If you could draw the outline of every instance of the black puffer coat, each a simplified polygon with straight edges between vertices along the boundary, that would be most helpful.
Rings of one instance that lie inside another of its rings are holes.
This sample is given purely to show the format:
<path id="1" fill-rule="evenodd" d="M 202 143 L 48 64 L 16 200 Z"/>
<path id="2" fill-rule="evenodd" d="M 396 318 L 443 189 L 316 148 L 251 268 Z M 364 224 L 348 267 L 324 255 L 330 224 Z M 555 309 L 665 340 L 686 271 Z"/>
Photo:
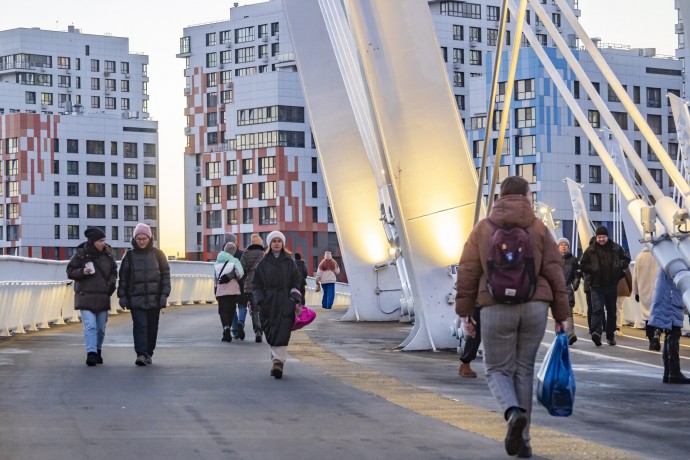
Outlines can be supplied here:
<path id="1" fill-rule="evenodd" d="M 263 257 L 256 267 L 253 282 L 254 287 L 253 296 L 255 304 L 259 306 L 261 325 L 266 337 L 267 344 L 274 346 L 287 346 L 291 335 L 291 331 L 295 318 L 295 302 L 288 296 L 293 288 L 299 290 L 301 279 L 301 275 L 293 259 L 283 250 L 277 258 L 270 252 Z"/>
<path id="2" fill-rule="evenodd" d="M 579 265 L 578 259 L 569 251 L 563 256 L 564 274 L 569 303 L 572 308 L 575 303 L 574 293 L 579 286 L 582 275 Z"/>
<path id="3" fill-rule="evenodd" d="M 121 263 L 119 274 L 118 296 L 120 306 L 124 308 L 137 308 L 142 309 L 165 308 L 171 290 L 170 269 L 168 262 L 163 252 L 153 246 L 152 238 L 146 247 L 140 248 L 132 238 L 133 248 L 127 251 Z"/>
<path id="4" fill-rule="evenodd" d="M 589 275 L 589 282 L 591 287 L 595 288 L 616 286 L 619 280 L 625 276 L 625 270 L 629 265 L 631 258 L 623 248 L 618 244 L 609 239 L 604 245 L 600 245 L 595 241 L 586 249 L 580 262 L 580 268 L 582 272 Z"/>
<path id="5" fill-rule="evenodd" d="M 111 246 L 106 245 L 103 251 L 99 251 L 94 245 L 88 242 L 84 242 L 78 246 L 67 266 L 66 271 L 68 278 L 74 280 L 75 302 L 75 309 L 97 312 L 109 310 L 111 304 L 110 297 L 115 290 L 117 275 L 117 267 Z M 87 262 L 93 262 L 95 273 L 88 275 L 84 274 L 84 267 Z"/>

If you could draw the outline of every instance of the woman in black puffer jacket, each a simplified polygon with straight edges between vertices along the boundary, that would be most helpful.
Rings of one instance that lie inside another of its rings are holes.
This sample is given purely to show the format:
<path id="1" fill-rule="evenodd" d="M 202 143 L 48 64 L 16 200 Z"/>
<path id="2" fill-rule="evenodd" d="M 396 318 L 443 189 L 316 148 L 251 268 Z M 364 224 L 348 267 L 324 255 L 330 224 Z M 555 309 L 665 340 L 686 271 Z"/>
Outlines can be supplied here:
<path id="1" fill-rule="evenodd" d="M 104 339 L 108 314 L 111 303 L 110 297 L 115 290 L 117 274 L 117 266 L 113 257 L 112 249 L 106 242 L 106 234 L 98 227 L 88 227 L 84 233 L 88 240 L 78 246 L 66 269 L 68 278 L 74 280 L 75 302 L 75 310 L 81 310 L 81 317 L 84 329 L 84 340 L 87 354 L 86 365 L 91 366 L 103 363 L 101 351 Z"/>
<path id="2" fill-rule="evenodd" d="M 168 297 L 171 291 L 170 268 L 164 253 L 153 246 L 153 237 L 150 227 L 140 222 L 135 228 L 132 240 L 133 248 L 127 251 L 121 263 L 119 274 L 118 298 L 120 306 L 124 309 L 130 309 L 133 323 L 134 348 L 137 355 L 135 364 L 139 366 L 145 366 L 152 363 L 152 357 L 156 344 L 160 314 L 160 310 L 166 306 Z"/>
<path id="3" fill-rule="evenodd" d="M 272 363 L 271 375 L 277 379 L 282 378 L 284 364 L 287 358 L 287 349 L 295 319 L 296 303 L 302 304 L 301 295 L 299 291 L 301 276 L 295 262 L 285 248 L 285 236 L 280 231 L 273 231 L 267 236 L 268 250 L 256 267 L 253 282 L 253 300 L 258 307 L 261 325 L 270 348 Z"/>

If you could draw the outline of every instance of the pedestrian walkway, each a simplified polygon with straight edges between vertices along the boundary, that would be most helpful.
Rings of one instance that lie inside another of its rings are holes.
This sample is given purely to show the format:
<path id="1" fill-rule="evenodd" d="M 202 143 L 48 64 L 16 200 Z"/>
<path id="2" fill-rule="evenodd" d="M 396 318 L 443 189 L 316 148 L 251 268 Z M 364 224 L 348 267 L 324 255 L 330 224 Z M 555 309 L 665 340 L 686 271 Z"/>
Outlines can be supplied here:
<path id="1" fill-rule="evenodd" d="M 215 304 L 167 308 L 161 320 L 160 339 L 153 366 L 135 367 L 129 314 L 110 317 L 104 352 L 105 365 L 90 368 L 85 366 L 80 324 L 74 324 L 0 340 L 0 460 L 55 458 L 60 459 L 124 459 L 144 457 L 155 459 L 294 459 L 375 459 L 504 458 L 503 439 L 506 430 L 483 377 L 482 362 L 472 363 L 480 375 L 476 380 L 458 377 L 456 352 L 400 352 L 395 347 L 407 336 L 410 326 L 398 323 L 354 323 L 337 321 L 345 310 L 318 311 L 317 321 L 293 335 L 283 380 L 271 379 L 267 344 L 246 340 L 223 344 Z M 619 346 L 596 349 L 583 332 L 572 353 L 579 385 L 574 416 L 567 418 L 551 418 L 544 409 L 535 406 L 532 447 L 536 458 L 686 458 L 688 419 L 684 409 L 690 400 L 690 388 L 660 384 L 659 354 L 641 350 L 632 331 L 627 331 Z"/>

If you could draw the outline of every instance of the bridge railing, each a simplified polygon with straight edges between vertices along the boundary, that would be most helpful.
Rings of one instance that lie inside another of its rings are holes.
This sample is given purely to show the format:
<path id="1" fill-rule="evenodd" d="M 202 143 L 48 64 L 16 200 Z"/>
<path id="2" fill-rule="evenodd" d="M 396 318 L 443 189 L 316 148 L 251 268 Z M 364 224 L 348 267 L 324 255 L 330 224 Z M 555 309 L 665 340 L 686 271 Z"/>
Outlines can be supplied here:
<path id="1" fill-rule="evenodd" d="M 57 261 L 10 256 L 0 256 L 0 317 L 0 336 L 49 328 L 50 326 L 79 320 L 79 314 L 74 309 L 74 294 L 73 281 L 66 278 L 66 270 L 67 261 Z M 171 275 L 171 293 L 168 299 L 169 305 L 212 303 L 216 301 L 213 290 L 212 262 L 170 261 Z M 343 283 L 337 283 L 335 305 L 350 305 L 349 285 Z M 307 278 L 306 304 L 319 306 L 322 294 L 314 292 L 315 283 L 313 278 Z M 112 295 L 110 314 L 118 314 L 118 298 Z"/>

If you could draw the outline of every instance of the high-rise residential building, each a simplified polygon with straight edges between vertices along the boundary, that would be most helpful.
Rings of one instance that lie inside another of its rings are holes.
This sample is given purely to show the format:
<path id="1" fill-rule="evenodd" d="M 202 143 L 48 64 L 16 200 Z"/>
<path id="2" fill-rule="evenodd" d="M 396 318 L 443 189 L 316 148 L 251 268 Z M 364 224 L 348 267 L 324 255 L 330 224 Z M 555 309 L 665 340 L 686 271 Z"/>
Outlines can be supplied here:
<path id="1" fill-rule="evenodd" d="M 185 199 L 186 255 L 188 259 L 203 260 L 214 258 L 222 246 L 224 233 L 232 232 L 238 235 L 241 248 L 249 246 L 251 233 L 258 233 L 265 237 L 272 230 L 279 229 L 285 234 L 291 251 L 301 253 L 312 272 L 326 249 L 339 256 L 339 247 L 322 178 L 286 21 L 280 1 L 230 8 L 229 20 L 184 29 L 178 56 L 185 61 L 186 128 L 187 144 L 185 151 Z"/>
<path id="2" fill-rule="evenodd" d="M 185 152 L 186 190 L 186 210 L 187 257 L 201 259 L 212 258 L 219 249 L 224 231 L 239 233 L 246 245 L 250 232 L 266 232 L 275 228 L 287 229 L 292 249 L 308 254 L 312 263 L 324 249 L 333 249 L 336 241 L 308 120 L 280 0 L 230 9 L 230 20 L 184 29 L 179 55 L 186 63 L 187 128 L 188 140 Z M 572 228 L 572 206 L 564 180 L 565 176 L 583 183 L 591 219 L 600 222 L 612 220 L 613 187 L 606 170 L 526 39 L 514 37 L 515 18 L 511 16 L 504 39 L 503 75 L 507 75 L 507 55 L 516 44 L 522 46 L 499 178 L 519 174 L 531 182 L 535 200 L 555 208 L 554 219 L 561 221 L 563 233 L 569 236 Z M 488 101 L 503 2 L 499 0 L 463 1 L 433 0 L 428 3 L 455 99 L 465 126 L 470 147 L 479 168 L 487 119 Z M 681 94 L 683 86 L 682 61 L 656 54 L 654 50 L 606 44 L 596 40 L 602 53 L 670 155 L 677 155 L 677 140 L 665 93 Z M 586 51 L 582 50 L 575 33 L 554 1 L 540 1 L 562 38 L 573 51 L 657 181 L 668 192 L 668 177 Z M 531 28 L 554 61 L 595 129 L 604 128 L 602 118 L 554 46 L 554 39 L 529 5 L 524 26 Z M 500 120 L 504 101 L 506 77 L 500 80 L 496 120 Z M 276 163 L 275 176 L 255 166 L 267 161 Z M 577 0 L 567 2 L 578 17 L 580 13 Z M 276 192 L 270 198 L 260 192 L 268 188 Z M 288 113 L 300 115 L 297 119 L 288 119 Z M 275 220 L 262 218 L 275 215 Z"/>
<path id="3" fill-rule="evenodd" d="M 0 192 L 0 248 L 3 254 L 64 260 L 84 238 L 83 233 L 87 226 L 101 227 L 119 255 L 128 246 L 137 222 L 147 222 L 156 235 L 158 230 L 158 123 L 150 119 L 148 110 L 147 75 L 148 55 L 130 53 L 128 38 L 86 34 L 70 25 L 67 32 L 25 28 L 0 31 L 0 170 L 3 182 Z"/>

